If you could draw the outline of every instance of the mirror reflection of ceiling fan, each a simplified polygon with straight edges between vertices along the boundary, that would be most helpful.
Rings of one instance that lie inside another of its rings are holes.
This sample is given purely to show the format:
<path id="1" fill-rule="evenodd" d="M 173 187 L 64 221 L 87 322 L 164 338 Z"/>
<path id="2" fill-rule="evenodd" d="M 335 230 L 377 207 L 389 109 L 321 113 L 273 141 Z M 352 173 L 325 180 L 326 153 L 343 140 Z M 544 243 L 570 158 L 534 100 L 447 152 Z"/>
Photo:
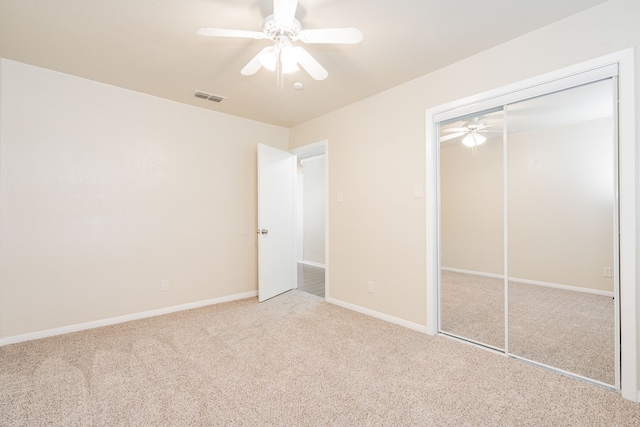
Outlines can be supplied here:
<path id="1" fill-rule="evenodd" d="M 482 133 L 496 132 L 502 134 L 502 130 L 487 129 L 487 128 L 498 125 L 498 123 L 490 124 L 486 124 L 480 121 L 478 117 L 474 117 L 472 120 L 466 123 L 461 127 L 455 127 L 443 129 L 442 132 L 453 133 L 449 135 L 443 136 L 440 138 L 440 142 L 443 142 L 460 137 L 463 137 L 462 142 L 465 146 L 472 147 L 476 147 L 486 142 L 487 138 Z"/>
<path id="2" fill-rule="evenodd" d="M 308 44 L 320 43 L 327 44 L 358 44 L 363 38 L 361 31 L 353 27 L 324 29 L 302 29 L 301 23 L 295 18 L 298 0 L 274 0 L 274 12 L 264 20 L 262 32 L 243 30 L 208 28 L 201 28 L 197 33 L 204 36 L 261 39 L 267 39 L 272 41 L 273 45 L 264 48 L 241 70 L 241 74 L 248 76 L 254 74 L 263 67 L 269 70 L 277 72 L 280 77 L 284 74 L 298 71 L 300 65 L 314 80 L 324 80 L 328 75 L 328 71 L 301 46 L 293 45 L 298 41 Z"/>

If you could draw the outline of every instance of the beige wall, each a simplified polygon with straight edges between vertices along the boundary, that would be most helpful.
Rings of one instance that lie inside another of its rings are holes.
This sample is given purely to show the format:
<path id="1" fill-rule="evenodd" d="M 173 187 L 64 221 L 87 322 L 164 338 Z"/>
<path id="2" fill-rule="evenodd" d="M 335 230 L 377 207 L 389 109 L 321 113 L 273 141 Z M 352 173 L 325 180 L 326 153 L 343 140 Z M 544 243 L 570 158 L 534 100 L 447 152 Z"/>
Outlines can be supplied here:
<path id="1" fill-rule="evenodd" d="M 509 274 L 513 277 L 609 292 L 614 292 L 614 280 L 603 276 L 603 267 L 613 268 L 614 244 L 613 238 L 614 218 L 613 124 L 611 117 L 551 129 L 513 134 L 509 138 L 508 146 L 509 154 Z"/>
<path id="2" fill-rule="evenodd" d="M 1 320 L 0 338 L 257 290 L 256 242 L 256 142 L 287 149 L 289 130 L 185 105 L 3 59 L 0 170 L 0 246 Z M 161 280 L 170 279 L 170 290 L 161 293 Z"/>
<path id="3" fill-rule="evenodd" d="M 325 224 L 326 186 L 325 155 L 307 159 L 303 166 L 304 173 L 303 184 L 303 260 L 321 264 L 325 264 Z"/>
<path id="4" fill-rule="evenodd" d="M 640 29 L 636 18 L 640 15 L 640 3 L 632 0 L 614 0 L 382 93 L 291 129 L 291 147 L 298 147 L 325 139 L 330 140 L 329 201 L 329 266 L 330 297 L 422 325 L 426 324 L 425 284 L 426 280 L 425 237 L 426 210 L 425 199 L 414 199 L 413 186 L 425 182 L 425 113 L 427 109 L 630 47 L 640 48 Z M 367 294 L 366 280 L 373 280 L 376 284 L 375 294 Z M 636 106 L 640 97 L 640 79 L 636 71 Z M 344 192 L 344 203 L 337 203 L 335 197 L 339 191 Z M 640 70 L 639 55 L 636 51 L 636 70 Z"/>
<path id="5" fill-rule="evenodd" d="M 487 274 L 504 275 L 504 208 L 503 143 L 501 135 L 490 139 L 477 149 L 477 155 L 472 155 L 471 149 L 459 143 L 442 147 L 440 155 L 441 219 L 441 266 Z"/>
<path id="6" fill-rule="evenodd" d="M 424 109 L 415 99 L 406 95 L 401 87 L 292 129 L 293 147 L 303 146 L 327 138 L 331 148 L 329 156 L 329 297 L 401 318 L 419 324 L 424 324 L 425 297 L 425 209 L 424 198 L 414 198 L 414 186 L 425 182 L 424 160 Z M 367 281 L 374 281 L 375 293 L 367 293 Z M 336 203 L 337 192 L 343 192 L 343 203 Z"/>
<path id="7" fill-rule="evenodd" d="M 611 140 L 613 133 L 611 117 L 542 130 L 509 134 L 508 146 L 509 172 L 509 275 L 515 278 L 602 291 L 613 292 L 613 279 L 604 277 L 602 268 L 613 266 L 613 148 Z M 503 190 L 504 186 L 502 136 L 479 146 L 477 156 L 473 156 L 469 148 L 457 144 L 441 149 L 441 266 L 484 273 L 503 274 L 504 249 L 503 238 Z"/>

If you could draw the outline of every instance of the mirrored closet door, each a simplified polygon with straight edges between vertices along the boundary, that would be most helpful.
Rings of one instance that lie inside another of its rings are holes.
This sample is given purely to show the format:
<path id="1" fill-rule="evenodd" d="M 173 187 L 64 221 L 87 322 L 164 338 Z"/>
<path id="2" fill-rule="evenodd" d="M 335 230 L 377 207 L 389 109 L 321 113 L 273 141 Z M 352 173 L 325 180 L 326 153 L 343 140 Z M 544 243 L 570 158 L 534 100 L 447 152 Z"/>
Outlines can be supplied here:
<path id="1" fill-rule="evenodd" d="M 613 79 L 607 79 L 517 103 L 507 106 L 507 176 L 508 276 L 508 336 L 510 353 L 608 384 L 615 384 L 614 277 L 615 182 L 614 93 Z"/>
<path id="2" fill-rule="evenodd" d="M 504 265 L 504 185 L 503 113 L 500 109 L 495 111 L 477 113 L 472 116 L 459 118 L 441 124 L 440 152 L 441 262 L 441 330 L 492 348 L 505 349 L 505 290 L 503 277 Z"/>
<path id="3" fill-rule="evenodd" d="M 617 189 L 616 78 L 611 77 L 519 100 L 440 122 L 439 175 L 440 199 L 440 331 L 524 359 L 615 388 L 619 385 L 617 307 Z"/>

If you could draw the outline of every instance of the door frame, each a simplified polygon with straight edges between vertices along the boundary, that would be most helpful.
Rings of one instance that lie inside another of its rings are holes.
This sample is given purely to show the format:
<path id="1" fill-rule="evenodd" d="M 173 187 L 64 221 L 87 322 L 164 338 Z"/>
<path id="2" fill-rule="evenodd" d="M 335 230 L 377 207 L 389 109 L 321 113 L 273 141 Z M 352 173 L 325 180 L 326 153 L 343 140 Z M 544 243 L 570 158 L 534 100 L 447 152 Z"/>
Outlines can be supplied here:
<path id="1" fill-rule="evenodd" d="M 325 301 L 330 297 L 329 269 L 330 260 L 329 253 L 329 141 L 326 139 L 320 141 L 292 149 L 291 153 L 297 156 L 305 152 L 323 147 L 325 159 L 325 201 L 324 206 L 325 222 L 324 227 L 325 255 L 325 261 L 324 265 L 325 271 Z M 296 246 L 300 244 L 298 236 L 296 235 L 294 253 L 298 254 L 300 249 Z M 297 198 L 298 196 L 297 191 L 294 195 L 294 206 L 296 210 L 299 204 Z M 294 187 L 297 188 L 297 172 L 294 178 Z M 298 217 L 298 213 L 294 211 L 294 218 L 297 222 Z M 298 232 L 298 224 L 295 224 L 296 233 Z M 297 263 L 297 258 L 295 262 Z M 297 279 L 296 286 L 297 288 Z"/>
<path id="2" fill-rule="evenodd" d="M 618 116 L 619 165 L 618 169 L 619 201 L 619 236 L 620 312 L 620 341 L 624 344 L 620 350 L 620 366 L 621 392 L 623 397 L 636 402 L 640 401 L 638 389 L 638 361 L 637 336 L 638 292 L 636 201 L 636 164 L 638 153 L 635 148 L 635 83 L 633 49 L 630 48 L 516 83 L 430 109 L 426 112 L 427 218 L 427 263 L 426 301 L 427 305 L 427 333 L 434 336 L 439 331 L 439 285 L 440 232 L 439 213 L 440 200 L 439 187 L 439 160 L 438 125 L 434 121 L 434 116 L 447 111 L 460 110 L 479 103 L 571 77 L 602 67 L 614 64 L 618 66 L 619 101 Z"/>

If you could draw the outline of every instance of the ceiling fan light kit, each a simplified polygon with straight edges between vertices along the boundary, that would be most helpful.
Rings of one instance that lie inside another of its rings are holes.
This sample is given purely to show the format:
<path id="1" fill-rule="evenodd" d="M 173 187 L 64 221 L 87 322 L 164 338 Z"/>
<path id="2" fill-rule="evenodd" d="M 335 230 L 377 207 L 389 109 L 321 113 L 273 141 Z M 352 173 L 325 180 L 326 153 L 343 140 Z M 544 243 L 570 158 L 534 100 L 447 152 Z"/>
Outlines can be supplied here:
<path id="1" fill-rule="evenodd" d="M 452 127 L 443 129 L 443 133 L 450 133 L 449 135 L 441 136 L 439 141 L 442 143 L 457 138 L 462 137 L 462 144 L 473 149 L 473 155 L 477 154 L 477 147 L 487 141 L 487 138 L 481 133 L 494 132 L 501 133 L 501 130 L 486 129 L 497 125 L 497 123 L 491 124 L 486 124 L 480 121 L 478 117 L 474 117 L 471 121 L 467 122 L 461 127 Z"/>
<path id="2" fill-rule="evenodd" d="M 363 36 L 360 30 L 352 27 L 344 28 L 318 29 L 303 30 L 301 24 L 295 17 L 298 0 L 274 0 L 274 13 L 264 20 L 262 32 L 242 30 L 210 28 L 200 28 L 197 33 L 202 36 L 259 39 L 270 39 L 274 44 L 259 51 L 241 71 L 242 75 L 248 76 L 254 74 L 262 68 L 277 72 L 279 86 L 282 81 L 282 75 L 298 71 L 301 66 L 314 80 L 325 80 L 328 76 L 328 71 L 305 49 L 301 46 L 296 46 L 292 44 L 298 41 L 309 44 L 319 43 L 326 44 L 357 44 L 362 40 Z"/>

